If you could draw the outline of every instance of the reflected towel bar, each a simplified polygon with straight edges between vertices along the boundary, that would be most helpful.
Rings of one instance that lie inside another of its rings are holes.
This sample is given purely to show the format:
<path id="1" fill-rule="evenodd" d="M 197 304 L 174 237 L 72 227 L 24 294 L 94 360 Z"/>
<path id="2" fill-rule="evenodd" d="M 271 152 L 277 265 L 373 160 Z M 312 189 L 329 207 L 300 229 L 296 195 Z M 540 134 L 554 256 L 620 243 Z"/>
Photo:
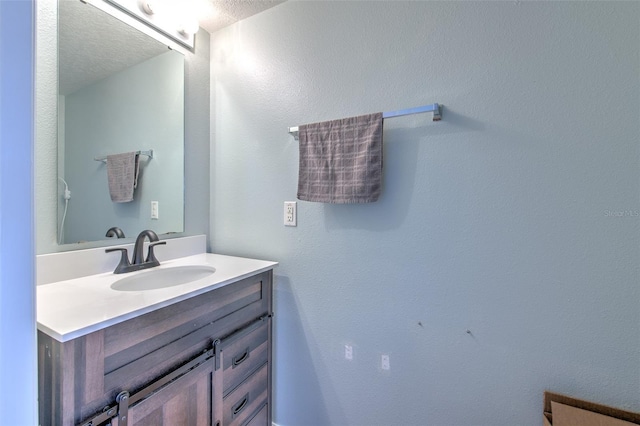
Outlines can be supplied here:
<path id="1" fill-rule="evenodd" d="M 136 154 L 139 155 L 144 155 L 149 157 L 149 159 L 153 159 L 153 149 L 149 149 L 151 150 L 141 151 L 136 151 Z M 97 157 L 93 159 L 96 161 L 101 161 L 105 163 L 107 162 L 107 156 L 103 156 L 101 157 Z"/>
<path id="2" fill-rule="evenodd" d="M 383 112 L 383 119 L 396 117 L 420 113 L 433 112 L 433 121 L 440 121 L 442 117 L 441 105 L 437 103 L 433 104 L 395 111 Z M 288 132 L 293 135 L 296 140 L 298 140 L 298 136 L 299 126 L 289 127 Z"/>

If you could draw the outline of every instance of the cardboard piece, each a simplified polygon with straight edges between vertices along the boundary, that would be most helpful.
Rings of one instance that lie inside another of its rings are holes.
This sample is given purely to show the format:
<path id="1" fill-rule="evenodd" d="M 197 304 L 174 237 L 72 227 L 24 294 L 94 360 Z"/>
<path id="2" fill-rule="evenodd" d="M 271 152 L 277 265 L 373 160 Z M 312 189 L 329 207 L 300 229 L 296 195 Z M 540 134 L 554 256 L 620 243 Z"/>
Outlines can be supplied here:
<path id="1" fill-rule="evenodd" d="M 552 426 L 551 419 L 551 415 L 552 414 L 544 412 L 543 422 L 543 426 Z"/>
<path id="2" fill-rule="evenodd" d="M 633 426 L 640 425 L 640 413 L 632 412 L 567 396 L 546 391 L 544 394 L 544 413 L 543 422 L 544 426 L 561 426 L 558 421 L 563 422 L 567 420 L 564 417 L 558 420 L 555 410 L 553 411 L 552 404 L 557 407 L 560 405 L 579 410 L 601 415 L 601 417 L 595 417 L 600 421 L 607 421 L 604 423 L 584 423 L 580 421 L 572 423 L 568 423 L 564 425 L 590 426 L 594 425 L 601 426 L 616 426 L 629 425 Z M 580 416 L 584 414 L 572 410 L 567 410 L 562 406 L 560 415 L 563 416 L 569 411 L 569 414 Z M 612 421 L 623 421 L 623 423 L 608 423 L 609 419 Z M 590 421 L 591 417 L 586 420 Z"/>
<path id="3" fill-rule="evenodd" d="M 553 426 L 636 426 L 635 424 L 609 416 L 582 409 L 573 407 L 552 401 L 551 403 L 552 409 Z"/>

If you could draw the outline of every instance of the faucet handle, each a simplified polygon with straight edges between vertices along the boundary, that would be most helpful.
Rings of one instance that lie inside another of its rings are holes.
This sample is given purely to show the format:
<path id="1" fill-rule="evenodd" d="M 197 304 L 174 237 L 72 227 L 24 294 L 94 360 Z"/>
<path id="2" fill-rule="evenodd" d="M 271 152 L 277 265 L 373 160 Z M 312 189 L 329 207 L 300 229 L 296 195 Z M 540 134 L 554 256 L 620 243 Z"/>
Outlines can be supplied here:
<path id="1" fill-rule="evenodd" d="M 106 249 L 105 252 L 108 253 L 112 252 L 121 251 L 121 258 L 114 272 L 116 274 L 127 272 L 127 268 L 131 266 L 130 261 L 129 263 L 128 253 L 126 248 L 113 248 L 109 249 Z"/>
<path id="2" fill-rule="evenodd" d="M 162 241 L 160 242 L 154 242 L 150 244 L 149 245 L 148 250 L 148 254 L 146 259 L 146 263 L 151 263 L 155 265 L 159 265 L 160 264 L 156 257 L 155 256 L 154 251 L 154 247 L 158 245 L 166 245 L 166 241 Z"/>

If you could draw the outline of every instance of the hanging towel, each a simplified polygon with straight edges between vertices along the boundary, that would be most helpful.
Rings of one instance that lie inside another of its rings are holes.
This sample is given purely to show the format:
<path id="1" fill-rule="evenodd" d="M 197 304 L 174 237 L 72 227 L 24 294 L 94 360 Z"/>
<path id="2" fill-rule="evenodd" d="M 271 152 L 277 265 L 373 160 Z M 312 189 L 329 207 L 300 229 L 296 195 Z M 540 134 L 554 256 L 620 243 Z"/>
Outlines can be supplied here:
<path id="1" fill-rule="evenodd" d="M 111 200 L 117 203 L 123 203 L 133 201 L 134 190 L 137 186 L 138 173 L 139 167 L 139 156 L 135 151 L 126 153 L 111 155 L 107 156 L 107 169 L 108 183 Z"/>
<path id="2" fill-rule="evenodd" d="M 298 199 L 309 201 L 331 203 L 367 203 L 376 201 L 381 193 L 382 170 L 382 137 L 383 123 L 382 112 L 360 116 L 299 126 L 299 160 Z"/>

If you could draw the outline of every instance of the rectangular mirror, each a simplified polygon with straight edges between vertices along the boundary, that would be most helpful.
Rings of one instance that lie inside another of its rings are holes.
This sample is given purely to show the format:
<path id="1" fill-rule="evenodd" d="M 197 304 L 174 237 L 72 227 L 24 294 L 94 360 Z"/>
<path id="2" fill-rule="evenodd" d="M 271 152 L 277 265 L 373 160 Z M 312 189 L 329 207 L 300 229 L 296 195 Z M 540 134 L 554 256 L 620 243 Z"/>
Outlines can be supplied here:
<path id="1" fill-rule="evenodd" d="M 112 226 L 121 229 L 126 237 L 135 237 L 142 229 L 153 229 L 159 234 L 184 232 L 184 56 L 96 7 L 79 1 L 60 0 L 58 4 L 58 65 L 59 75 L 58 122 L 58 244 L 67 244 L 108 239 L 107 232 Z M 98 160 L 112 154 L 153 150 L 153 157 L 140 156 L 138 181 L 133 201 L 118 204 L 111 201 L 107 177 L 107 163 Z M 151 202 L 157 203 L 157 219 L 152 219 Z"/>

